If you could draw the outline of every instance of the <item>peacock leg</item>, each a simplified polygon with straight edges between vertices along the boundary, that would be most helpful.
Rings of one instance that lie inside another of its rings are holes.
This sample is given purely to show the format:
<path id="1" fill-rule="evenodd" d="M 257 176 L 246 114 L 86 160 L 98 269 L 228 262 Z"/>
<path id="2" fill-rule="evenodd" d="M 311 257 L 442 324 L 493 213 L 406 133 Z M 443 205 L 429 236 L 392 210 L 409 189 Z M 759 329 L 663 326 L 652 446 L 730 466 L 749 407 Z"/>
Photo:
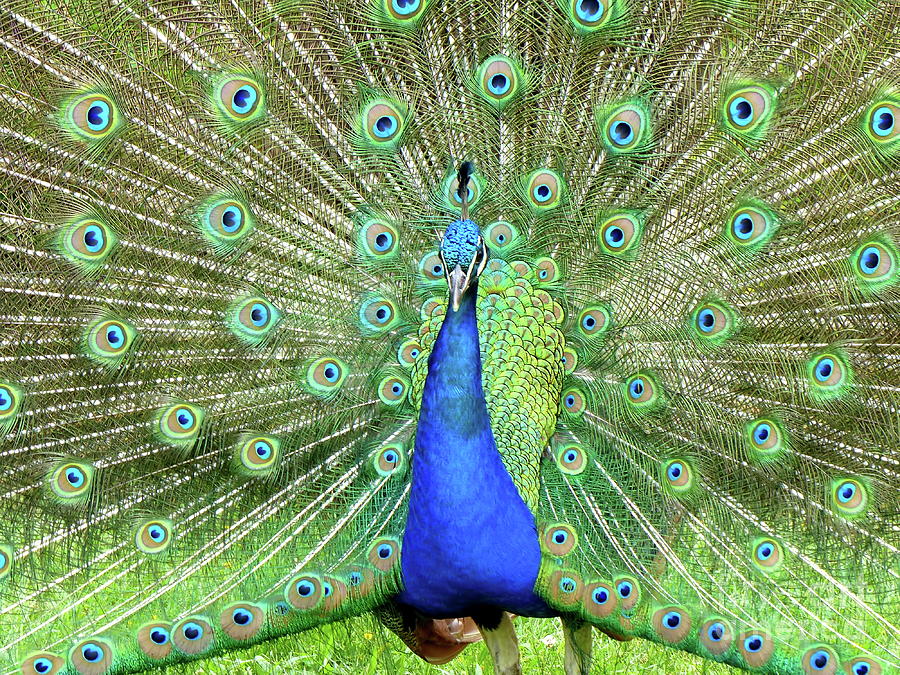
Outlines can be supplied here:
<path id="1" fill-rule="evenodd" d="M 508 613 L 503 612 L 498 615 L 473 617 L 491 654 L 495 675 L 521 675 L 522 671 L 519 656 L 518 643 L 513 624 Z"/>
<path id="2" fill-rule="evenodd" d="M 592 625 L 580 620 L 565 617 L 561 618 L 565 641 L 565 650 L 564 665 L 566 675 L 587 675 L 590 669 L 592 637 Z"/>

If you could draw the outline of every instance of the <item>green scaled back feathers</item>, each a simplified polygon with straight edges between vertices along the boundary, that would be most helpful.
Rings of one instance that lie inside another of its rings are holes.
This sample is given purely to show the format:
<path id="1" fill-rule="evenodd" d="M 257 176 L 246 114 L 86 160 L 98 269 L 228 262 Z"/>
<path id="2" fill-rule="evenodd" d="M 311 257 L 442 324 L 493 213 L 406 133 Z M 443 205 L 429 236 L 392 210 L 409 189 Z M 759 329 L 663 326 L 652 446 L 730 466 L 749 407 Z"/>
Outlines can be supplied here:
<path id="1" fill-rule="evenodd" d="M 638 637 L 757 673 L 878 675 L 900 672 L 900 15 L 886 1 L 523 0 L 484 4 L 433 0 L 106 3 L 9 0 L 0 10 L 0 518 L 0 674 L 114 675 L 195 660 L 387 607 L 402 587 L 402 549 L 416 425 L 430 355 L 448 307 L 440 235 L 462 210 L 455 167 L 474 162 L 466 203 L 490 253 L 477 290 L 483 385 L 497 449 L 537 524 L 542 560 L 535 590 L 555 611 L 619 639 Z"/>

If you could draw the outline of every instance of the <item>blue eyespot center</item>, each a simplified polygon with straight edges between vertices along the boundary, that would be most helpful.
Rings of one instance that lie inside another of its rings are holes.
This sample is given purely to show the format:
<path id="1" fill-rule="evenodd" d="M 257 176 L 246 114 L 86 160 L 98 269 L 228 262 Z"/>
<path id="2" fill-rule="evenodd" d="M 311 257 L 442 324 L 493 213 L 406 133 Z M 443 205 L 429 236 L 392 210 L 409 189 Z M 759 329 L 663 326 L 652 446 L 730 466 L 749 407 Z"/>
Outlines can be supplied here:
<path id="1" fill-rule="evenodd" d="M 89 108 L 87 114 L 87 123 L 90 130 L 95 131 L 101 131 L 108 126 L 110 118 L 110 109 L 108 104 L 102 101 L 95 101 Z"/>
<path id="2" fill-rule="evenodd" d="M 565 403 L 566 407 L 570 408 L 574 406 L 575 404 L 575 399 L 574 395 L 570 394 L 565 399 Z"/>
<path id="3" fill-rule="evenodd" d="M 569 577 L 561 577 L 559 584 L 559 589 L 565 593 L 571 593 L 575 591 L 577 587 L 577 583 L 573 579 Z"/>
<path id="4" fill-rule="evenodd" d="M 327 365 L 324 369 L 323 373 L 326 380 L 332 383 L 336 382 L 339 378 L 339 371 L 336 367 L 331 365 Z"/>
<path id="5" fill-rule="evenodd" d="M 66 475 L 66 480 L 72 487 L 77 488 L 81 487 L 85 481 L 85 475 L 83 471 L 77 468 L 73 467 L 67 470 Z"/>
<path id="6" fill-rule="evenodd" d="M 235 91 L 232 98 L 232 107 L 235 112 L 239 114 L 246 114 L 251 111 L 257 100 L 258 96 L 256 89 L 248 85 L 244 85 Z"/>
<path id="7" fill-rule="evenodd" d="M 633 589 L 631 584 L 628 582 L 620 582 L 617 586 L 617 591 L 620 597 L 624 599 L 629 597 L 631 594 Z"/>
<path id="8" fill-rule="evenodd" d="M 391 464 L 396 463 L 398 458 L 396 454 L 392 451 L 389 451 L 384 454 L 384 458 L 386 462 Z"/>
<path id="9" fill-rule="evenodd" d="M 382 232 L 375 236 L 375 249 L 380 252 L 386 251 L 393 245 L 393 236 L 387 232 Z"/>
<path id="10" fill-rule="evenodd" d="M 615 226 L 607 228 L 605 235 L 605 240 L 607 244 L 615 248 L 619 248 L 623 245 L 625 237 L 624 231 L 619 226 Z"/>
<path id="11" fill-rule="evenodd" d="M 393 553 L 393 547 L 388 544 L 381 544 L 377 550 L 377 554 L 379 558 L 384 559 L 388 559 Z"/>
<path id="12" fill-rule="evenodd" d="M 432 267 L 432 272 L 435 277 L 441 276 L 443 272 L 443 268 L 442 265 L 436 264 Z"/>
<path id="13" fill-rule="evenodd" d="M 811 655 L 810 662 L 811 666 L 816 670 L 823 670 L 828 664 L 830 660 L 830 655 L 825 650 L 820 650 Z"/>
<path id="14" fill-rule="evenodd" d="M 854 675 L 867 675 L 870 671 L 870 667 L 868 663 L 862 662 L 857 662 L 853 667 L 853 671 Z"/>
<path id="15" fill-rule="evenodd" d="M 768 560 L 772 555 L 774 550 L 772 546 L 768 543 L 764 543 L 759 546 L 758 551 L 758 557 L 762 560 Z"/>
<path id="16" fill-rule="evenodd" d="M 714 642 L 722 641 L 725 633 L 725 629 L 724 625 L 720 622 L 715 622 L 709 626 L 707 630 L 707 634 L 710 640 Z"/>
<path id="17" fill-rule="evenodd" d="M 895 118 L 893 113 L 890 108 L 885 106 L 879 108 L 874 112 L 872 120 L 872 130 L 879 136 L 884 137 L 890 135 L 894 128 L 895 124 Z"/>
<path id="18" fill-rule="evenodd" d="M 504 73 L 496 73 L 490 78 L 489 85 L 489 90 L 496 95 L 504 95 L 510 88 L 510 80 Z"/>
<path id="19" fill-rule="evenodd" d="M 149 535 L 152 540 L 158 543 L 164 540 L 165 536 L 165 531 L 161 527 L 157 526 L 152 526 L 149 530 Z"/>
<path id="20" fill-rule="evenodd" d="M 198 624 L 194 622 L 189 622 L 184 627 L 182 631 L 185 638 L 192 641 L 199 639 L 203 634 L 203 628 Z"/>
<path id="21" fill-rule="evenodd" d="M 547 202 L 552 196 L 552 191 L 548 185 L 544 184 L 540 184 L 535 187 L 533 191 L 533 194 L 536 200 L 541 203 Z"/>
<path id="22" fill-rule="evenodd" d="M 702 310 L 698 315 L 698 319 L 697 319 L 699 328 L 704 332 L 710 332 L 714 328 L 715 322 L 715 313 L 710 309 L 707 308 Z"/>
<path id="23" fill-rule="evenodd" d="M 597 0 L 579 0 L 576 6 L 576 12 L 579 18 L 588 23 L 592 23 L 598 21 L 602 16 L 604 12 L 604 6 Z"/>
<path id="24" fill-rule="evenodd" d="M 154 643 L 158 645 L 162 645 L 167 643 L 169 639 L 169 633 L 165 629 L 159 628 L 154 628 L 150 634 L 150 638 Z"/>
<path id="25" fill-rule="evenodd" d="M 556 530 L 553 535 L 553 539 L 556 544 L 563 544 L 567 541 L 568 537 L 568 533 L 563 530 Z"/>
<path id="26" fill-rule="evenodd" d="M 740 215 L 735 218 L 733 229 L 736 237 L 742 240 L 746 240 L 750 238 L 753 232 L 754 226 L 752 218 L 747 215 Z"/>
<path id="27" fill-rule="evenodd" d="M 255 327 L 262 327 L 269 321 L 269 311 L 267 307 L 261 303 L 254 303 L 251 309 L 250 314 L 251 321 Z"/>
<path id="28" fill-rule="evenodd" d="M 633 380 L 629 388 L 629 391 L 631 398 L 636 399 L 640 398 L 643 394 L 645 389 L 644 381 L 640 378 L 635 378 L 637 379 Z"/>
<path id="29" fill-rule="evenodd" d="M 862 253 L 859 260 L 860 267 L 863 272 L 867 274 L 872 274 L 879 268 L 881 261 L 881 256 L 879 250 L 875 247 L 867 247 Z"/>
<path id="30" fill-rule="evenodd" d="M 272 448 L 270 444 L 264 441 L 257 441 L 255 445 L 255 451 L 258 457 L 262 459 L 267 459 L 271 456 L 272 452 Z"/>
<path id="31" fill-rule="evenodd" d="M 610 134 L 614 143 L 621 146 L 627 145 L 634 139 L 634 131 L 630 123 L 623 121 L 618 121 L 613 123 L 610 129 Z"/>
<path id="32" fill-rule="evenodd" d="M 771 426 L 767 423 L 759 423 L 754 430 L 754 441 L 760 445 L 766 442 L 769 438 L 771 434 Z"/>
<path id="33" fill-rule="evenodd" d="M 679 612 L 673 611 L 667 613 L 663 618 L 663 622 L 668 628 L 673 629 L 677 628 L 681 623 L 681 616 Z"/>
<path id="34" fill-rule="evenodd" d="M 176 418 L 178 424 L 182 429 L 187 430 L 193 426 L 194 422 L 194 416 L 189 410 L 182 408 L 177 411 Z"/>
<path id="35" fill-rule="evenodd" d="M 563 460 L 567 463 L 571 463 L 577 460 L 578 454 L 573 450 L 569 450 L 565 455 Z"/>
<path id="36" fill-rule="evenodd" d="M 99 661 L 103 658 L 103 650 L 97 645 L 92 642 L 82 646 L 81 652 L 84 659 L 90 663 L 95 663 Z"/>
<path id="37" fill-rule="evenodd" d="M 222 229 L 228 233 L 232 233 L 239 229 L 242 223 L 243 217 L 242 211 L 235 206 L 229 206 L 223 211 L 221 221 Z"/>
<path id="38" fill-rule="evenodd" d="M 730 103 L 729 111 L 733 122 L 740 126 L 746 126 L 752 120 L 753 112 L 752 104 L 745 97 L 737 97 Z"/>
<path id="39" fill-rule="evenodd" d="M 744 646 L 747 651 L 753 653 L 759 652 L 762 648 L 763 644 L 763 640 L 760 636 L 756 635 L 752 635 L 745 638 L 744 642 Z"/>
<path id="40" fill-rule="evenodd" d="M 407 16 L 416 12 L 419 8 L 421 0 L 392 0 L 392 7 L 397 14 L 403 16 Z"/>
<path id="41" fill-rule="evenodd" d="M 357 586 L 361 583 L 362 579 L 362 575 L 358 572 L 351 572 L 348 576 L 348 584 L 353 587 Z"/>
<path id="42" fill-rule="evenodd" d="M 843 503 L 849 502 L 856 495 L 857 489 L 854 483 L 846 482 L 839 487 L 837 492 L 839 501 Z"/>
<path id="43" fill-rule="evenodd" d="M 104 235 L 102 229 L 96 225 L 90 225 L 85 228 L 82 236 L 85 248 L 91 253 L 96 253 L 101 250 L 104 244 Z"/>
<path id="44" fill-rule="evenodd" d="M 376 119 L 372 129 L 374 134 L 379 138 L 385 139 L 391 137 L 396 131 L 398 126 L 398 122 L 396 117 L 392 115 L 382 115 Z"/>
<path id="45" fill-rule="evenodd" d="M 590 330 L 594 328 L 596 324 L 596 321 L 594 317 L 590 315 L 586 315 L 582 321 L 582 325 L 586 330 Z"/>
<path id="46" fill-rule="evenodd" d="M 815 371 L 816 379 L 820 382 L 826 382 L 830 377 L 834 369 L 834 361 L 830 358 L 825 357 L 819 360 L 816 366 Z"/>
<path id="47" fill-rule="evenodd" d="M 46 673 L 50 671 L 52 667 L 52 664 L 50 660 L 42 657 L 43 658 L 36 659 L 33 664 L 34 670 L 39 673 Z"/>
<path id="48" fill-rule="evenodd" d="M 0 412 L 6 411 L 11 408 L 12 404 L 12 396 L 9 390 L 4 387 L 0 387 Z"/>
<path id="49" fill-rule="evenodd" d="M 670 480 L 674 481 L 678 480 L 681 476 L 683 472 L 683 467 L 681 463 L 675 462 L 669 466 L 667 473 Z"/>
<path id="50" fill-rule="evenodd" d="M 600 604 L 604 604 L 609 600 L 609 595 L 605 588 L 599 588 L 594 591 L 593 595 L 593 599 L 595 603 Z"/>
<path id="51" fill-rule="evenodd" d="M 312 583 L 306 581 L 302 581 L 297 584 L 296 589 L 298 594 L 302 597 L 309 597 L 313 593 L 315 589 Z"/>
<path id="52" fill-rule="evenodd" d="M 233 612 L 233 620 L 235 624 L 243 626 L 247 625 L 253 618 L 251 613 L 244 609 L 240 608 Z"/>

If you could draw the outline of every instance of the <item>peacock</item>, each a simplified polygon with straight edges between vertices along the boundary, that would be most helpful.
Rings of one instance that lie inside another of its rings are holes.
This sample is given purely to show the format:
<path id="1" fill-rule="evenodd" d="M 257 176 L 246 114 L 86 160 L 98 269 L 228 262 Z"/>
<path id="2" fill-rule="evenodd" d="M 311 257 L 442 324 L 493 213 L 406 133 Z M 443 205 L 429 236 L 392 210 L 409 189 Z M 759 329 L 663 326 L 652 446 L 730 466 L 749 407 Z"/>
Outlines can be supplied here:
<path id="1" fill-rule="evenodd" d="M 522 672 L 514 621 L 561 620 L 566 674 L 589 673 L 592 641 L 643 639 L 759 674 L 884 675 L 900 672 L 900 7 L 889 0 L 1 0 L 0 25 L 0 674 L 113 675 L 188 665 L 277 638 L 368 615 L 430 664 L 444 664 L 481 638 L 499 675 Z"/>

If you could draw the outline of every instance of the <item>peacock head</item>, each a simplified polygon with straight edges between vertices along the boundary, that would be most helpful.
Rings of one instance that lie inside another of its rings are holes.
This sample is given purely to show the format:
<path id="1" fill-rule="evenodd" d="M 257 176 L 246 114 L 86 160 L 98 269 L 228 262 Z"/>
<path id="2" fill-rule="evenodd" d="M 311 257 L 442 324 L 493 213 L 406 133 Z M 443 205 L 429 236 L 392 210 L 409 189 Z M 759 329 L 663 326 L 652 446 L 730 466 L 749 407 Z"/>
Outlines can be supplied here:
<path id="1" fill-rule="evenodd" d="M 441 242 L 440 253 L 450 292 L 450 301 L 454 311 L 459 309 L 461 298 L 472 283 L 482 273 L 487 261 L 487 250 L 479 228 L 475 222 L 467 218 L 454 221 L 447 227 Z"/>
<path id="2" fill-rule="evenodd" d="M 440 250 L 444 271 L 449 287 L 451 304 L 454 311 L 458 311 L 461 299 L 473 281 L 482 273 L 487 261 L 487 249 L 477 224 L 468 217 L 468 184 L 473 168 L 472 162 L 463 162 L 458 169 L 458 194 L 462 203 L 461 218 L 454 221 L 447 228 L 441 241 Z"/>

